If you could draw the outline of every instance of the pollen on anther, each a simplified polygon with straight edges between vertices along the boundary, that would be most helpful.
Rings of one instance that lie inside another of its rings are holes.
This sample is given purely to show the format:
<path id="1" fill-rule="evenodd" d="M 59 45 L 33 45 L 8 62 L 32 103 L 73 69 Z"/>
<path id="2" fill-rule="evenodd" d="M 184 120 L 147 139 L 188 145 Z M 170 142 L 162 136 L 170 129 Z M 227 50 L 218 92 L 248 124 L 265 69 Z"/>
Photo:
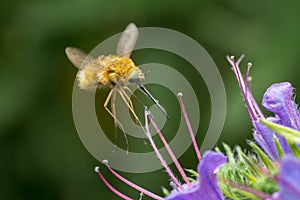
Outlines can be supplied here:
<path id="1" fill-rule="evenodd" d="M 150 114 L 150 109 L 149 111 L 147 107 L 145 107 L 145 113 L 148 117 Z"/>
<path id="2" fill-rule="evenodd" d="M 249 67 L 253 66 L 252 65 L 252 63 L 250 62 L 246 65 Z"/>
<path id="3" fill-rule="evenodd" d="M 233 55 L 229 57 L 231 58 L 229 59 L 234 60 L 234 56 Z"/>
<path id="4" fill-rule="evenodd" d="M 108 160 L 103 160 L 102 163 L 106 165 L 108 165 Z"/>
<path id="5" fill-rule="evenodd" d="M 169 185 L 173 188 L 177 188 L 176 184 L 172 181 L 170 181 Z"/>
<path id="6" fill-rule="evenodd" d="M 100 170 L 98 169 L 100 169 L 99 166 L 96 166 L 94 169 L 95 172 L 98 173 L 99 173 Z"/>
<path id="7" fill-rule="evenodd" d="M 143 191 L 142 193 L 141 191 L 139 200 L 143 200 L 142 199 L 144 195 Z"/>
<path id="8" fill-rule="evenodd" d="M 183 95 L 182 91 L 181 93 L 180 91 L 177 95 L 177 96 L 182 97 Z"/>

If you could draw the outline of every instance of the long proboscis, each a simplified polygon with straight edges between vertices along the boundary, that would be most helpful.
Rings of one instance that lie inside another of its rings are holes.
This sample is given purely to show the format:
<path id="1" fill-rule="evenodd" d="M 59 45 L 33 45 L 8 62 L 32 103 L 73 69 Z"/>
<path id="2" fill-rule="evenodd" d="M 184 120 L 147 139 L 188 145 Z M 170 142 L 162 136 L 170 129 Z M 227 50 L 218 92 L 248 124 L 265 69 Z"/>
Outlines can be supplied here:
<path id="1" fill-rule="evenodd" d="M 158 107 L 166 117 L 169 121 L 169 117 L 167 113 L 161 105 L 160 105 L 158 100 L 152 96 L 150 92 L 141 84 L 139 84 L 138 87 L 141 91 L 153 101 Z"/>

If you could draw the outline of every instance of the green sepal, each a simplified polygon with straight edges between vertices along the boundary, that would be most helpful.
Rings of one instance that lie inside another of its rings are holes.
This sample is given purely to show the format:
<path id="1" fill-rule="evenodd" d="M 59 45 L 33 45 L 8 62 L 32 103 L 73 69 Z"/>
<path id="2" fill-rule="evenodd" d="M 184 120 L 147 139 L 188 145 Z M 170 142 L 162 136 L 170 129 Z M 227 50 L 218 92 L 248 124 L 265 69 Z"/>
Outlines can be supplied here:
<path id="1" fill-rule="evenodd" d="M 250 166 L 254 173 L 255 172 L 258 176 L 262 177 L 263 175 L 261 171 L 254 161 L 243 153 L 241 154 L 246 163 Z"/>
<path id="2" fill-rule="evenodd" d="M 260 119 L 261 122 L 266 125 L 266 126 L 287 139 L 289 139 L 295 142 L 300 144 L 300 132 L 296 130 L 279 124 L 268 121 L 264 119 Z"/>
<path id="3" fill-rule="evenodd" d="M 273 137 L 273 138 L 275 142 L 278 154 L 280 159 L 284 156 L 284 152 L 278 139 L 275 134 Z"/>
<path id="4" fill-rule="evenodd" d="M 244 172 L 244 176 L 246 176 L 250 183 L 256 183 L 257 182 L 257 178 L 255 176 L 251 175 L 248 173 Z"/>
<path id="5" fill-rule="evenodd" d="M 161 189 L 164 195 L 167 196 L 170 194 L 169 190 L 167 189 L 163 186 L 162 185 Z"/>
<path id="6" fill-rule="evenodd" d="M 190 174 L 192 175 L 190 176 L 196 177 L 200 176 L 199 175 L 195 170 L 189 169 L 183 169 Z"/>
<path id="7" fill-rule="evenodd" d="M 234 155 L 231 149 L 227 144 L 223 143 L 222 145 L 223 145 L 225 151 L 228 158 L 228 163 L 233 164 L 231 165 L 235 164 L 235 160 Z"/>
<path id="8" fill-rule="evenodd" d="M 236 146 L 235 148 L 238 156 L 238 160 L 242 162 L 246 162 L 245 161 L 243 158 L 242 154 L 243 152 L 240 146 Z"/>
<path id="9" fill-rule="evenodd" d="M 196 182 L 197 180 L 193 178 L 189 177 L 186 178 L 191 182 Z"/>
<path id="10" fill-rule="evenodd" d="M 222 152 L 219 147 L 215 147 L 215 152 L 222 153 Z"/>
<path id="11" fill-rule="evenodd" d="M 294 155 L 298 158 L 300 158 L 300 151 L 298 147 L 294 142 L 295 141 L 293 141 L 289 139 L 287 139 L 287 141 Z"/>
<path id="12" fill-rule="evenodd" d="M 259 147 L 252 141 L 250 141 L 249 144 L 258 155 L 264 163 L 268 169 L 271 173 L 272 174 L 273 174 L 277 173 L 277 169 L 276 168 L 273 164 L 271 160 L 269 158 L 263 151 L 260 147 Z"/>

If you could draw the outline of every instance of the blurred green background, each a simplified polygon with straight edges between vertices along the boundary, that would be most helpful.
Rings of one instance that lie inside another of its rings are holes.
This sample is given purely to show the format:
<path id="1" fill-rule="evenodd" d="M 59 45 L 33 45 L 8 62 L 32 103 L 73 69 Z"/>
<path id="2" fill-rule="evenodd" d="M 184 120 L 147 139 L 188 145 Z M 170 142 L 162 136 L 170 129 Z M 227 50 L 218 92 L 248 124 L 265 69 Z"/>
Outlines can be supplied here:
<path id="1" fill-rule="evenodd" d="M 229 1 L 197 1 L 173 1 L 169 0 L 161 1 L 98 1 L 94 0 L 80 1 L 38 1 L 34 0 L 20 1 L 3 1 L 0 10 L 0 62 L 1 66 L 0 83 L 0 199 L 115 199 L 119 199 L 106 188 L 93 171 L 93 166 L 100 164 L 87 151 L 79 139 L 73 123 L 71 103 L 72 89 L 76 74 L 76 70 L 67 59 L 64 52 L 66 46 L 73 45 L 89 51 L 101 41 L 123 30 L 128 23 L 133 22 L 140 27 L 152 26 L 170 28 L 181 32 L 195 39 L 206 49 L 218 66 L 224 80 L 227 94 L 227 112 L 226 123 L 219 144 L 226 142 L 232 146 L 239 144 L 246 146 L 245 139 L 251 138 L 251 125 L 234 76 L 225 58 L 225 54 L 247 54 L 243 64 L 244 70 L 247 62 L 252 61 L 253 92 L 259 103 L 266 88 L 272 83 L 282 81 L 291 81 L 295 88 L 300 88 L 299 74 L 300 50 L 299 1 L 242 1 L 237 0 Z M 134 174 L 122 173 L 125 177 L 154 192 L 162 195 L 160 185 L 168 186 L 168 176 L 161 170 L 144 174 Z M 137 200 L 139 194 L 115 178 L 104 169 L 103 173 L 114 186 Z M 185 168 L 195 168 L 197 163 L 192 148 L 179 159 Z M 208 123 L 210 110 L 204 106 L 210 101 L 204 91 L 201 113 L 203 124 L 200 129 L 204 130 Z M 205 84 L 201 83 L 198 88 L 205 90 Z M 135 59 L 144 60 L 136 54 Z M 158 56 L 156 62 L 165 56 Z"/>

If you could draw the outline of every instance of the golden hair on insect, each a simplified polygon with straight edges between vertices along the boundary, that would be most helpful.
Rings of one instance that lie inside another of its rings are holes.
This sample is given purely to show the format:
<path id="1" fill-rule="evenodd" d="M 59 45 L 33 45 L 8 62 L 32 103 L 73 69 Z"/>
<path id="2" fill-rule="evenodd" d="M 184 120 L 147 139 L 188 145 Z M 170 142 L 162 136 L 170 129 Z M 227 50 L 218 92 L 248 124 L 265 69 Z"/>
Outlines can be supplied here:
<path id="1" fill-rule="evenodd" d="M 134 63 L 130 58 L 132 52 L 138 37 L 138 30 L 135 24 L 130 23 L 125 29 L 120 38 L 117 47 L 116 55 L 101 55 L 96 58 L 94 58 L 80 49 L 73 47 L 67 47 L 65 51 L 68 58 L 79 70 L 77 76 L 79 89 L 90 90 L 103 87 L 107 87 L 111 88 L 104 104 L 104 107 L 113 118 L 115 123 L 115 135 L 117 130 L 118 125 L 123 132 L 126 142 L 128 153 L 128 141 L 123 126 L 116 116 L 115 106 L 116 94 L 118 93 L 121 97 L 133 115 L 137 123 L 144 129 L 134 110 L 130 97 L 127 92 L 133 94 L 131 90 L 127 86 L 130 84 L 136 84 L 140 90 L 154 102 L 164 114 L 168 118 L 166 111 L 161 106 L 159 103 L 142 84 L 144 78 L 144 74 Z M 111 100 L 111 109 L 108 108 L 108 105 Z"/>

